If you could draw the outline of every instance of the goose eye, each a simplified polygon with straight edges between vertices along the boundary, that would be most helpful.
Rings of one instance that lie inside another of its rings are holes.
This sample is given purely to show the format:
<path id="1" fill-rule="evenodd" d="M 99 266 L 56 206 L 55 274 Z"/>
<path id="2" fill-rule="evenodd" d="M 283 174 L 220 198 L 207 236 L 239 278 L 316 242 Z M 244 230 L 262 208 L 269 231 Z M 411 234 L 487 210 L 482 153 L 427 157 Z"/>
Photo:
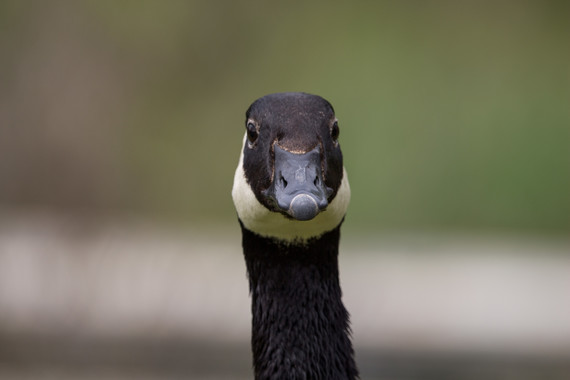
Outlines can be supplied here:
<path id="1" fill-rule="evenodd" d="M 332 127 L 331 128 L 331 137 L 333 141 L 333 142 L 337 143 L 338 141 L 339 133 L 339 129 L 338 122 L 335 121 Z"/>
<path id="2" fill-rule="evenodd" d="M 250 122 L 248 122 L 246 126 L 247 133 L 247 137 L 250 147 L 255 143 L 258 137 L 258 132 L 256 127 L 254 123 Z"/>

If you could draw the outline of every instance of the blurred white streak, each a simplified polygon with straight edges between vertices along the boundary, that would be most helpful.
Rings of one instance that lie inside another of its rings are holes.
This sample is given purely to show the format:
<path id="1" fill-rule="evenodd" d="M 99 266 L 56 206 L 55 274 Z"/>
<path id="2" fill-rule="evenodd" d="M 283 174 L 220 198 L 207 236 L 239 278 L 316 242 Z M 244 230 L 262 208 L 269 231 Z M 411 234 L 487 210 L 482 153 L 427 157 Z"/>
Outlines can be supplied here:
<path id="1" fill-rule="evenodd" d="M 346 244 L 344 251 L 357 251 L 352 257 L 341 256 L 341 267 L 345 300 L 351 312 L 356 341 L 365 346 L 448 352 L 483 352 L 505 354 L 568 355 L 570 348 L 570 247 L 567 241 L 534 240 L 526 238 L 511 239 L 455 237 L 424 238 L 402 236 L 395 238 L 378 239 L 364 246 L 353 241 Z"/>
<path id="2" fill-rule="evenodd" d="M 162 336 L 187 337 L 229 341 L 245 339 L 249 336 L 249 303 L 245 267 L 241 253 L 238 229 L 222 238 L 206 235 L 198 231 L 169 231 L 140 223 L 112 224 L 96 227 L 83 226 L 71 220 L 52 218 L 20 219 L 2 220 L 0 231 L 0 331 L 11 332 L 61 334 L 74 334 L 121 337 L 144 336 L 154 338 Z"/>
<path id="3" fill-rule="evenodd" d="M 77 334 L 99 337 L 178 337 L 206 339 L 216 341 L 248 341 L 250 331 L 250 303 L 237 223 L 233 228 L 224 229 L 221 237 L 206 229 L 168 229 L 147 223 L 128 221 L 88 225 L 64 218 L 12 215 L 0 220 L 0 333 Z M 347 234 L 341 246 L 340 269 L 345 302 L 351 314 L 356 345 L 381 348 L 514 353 L 545 355 L 564 355 L 570 352 L 570 259 L 568 242 L 534 241 L 527 239 L 488 239 L 450 238 L 422 239 L 412 235 L 398 238 L 387 236 L 361 241 Z"/>

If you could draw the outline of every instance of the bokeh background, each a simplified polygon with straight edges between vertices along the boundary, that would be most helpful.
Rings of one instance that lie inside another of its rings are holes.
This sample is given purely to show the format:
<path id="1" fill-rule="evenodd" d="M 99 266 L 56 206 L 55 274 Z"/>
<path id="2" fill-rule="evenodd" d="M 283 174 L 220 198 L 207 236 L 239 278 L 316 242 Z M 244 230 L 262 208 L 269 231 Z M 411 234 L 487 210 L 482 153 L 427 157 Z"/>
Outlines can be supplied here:
<path id="1" fill-rule="evenodd" d="M 364 379 L 566 378 L 570 376 L 570 53 L 570 6 L 562 1 L 299 2 L 227 1 L 4 1 L 0 6 L 0 377 L 8 379 L 251 378 L 249 343 L 249 299 L 237 223 L 230 192 L 244 131 L 245 111 L 254 99 L 271 92 L 302 91 L 322 95 L 334 105 L 341 128 L 341 143 L 354 197 L 343 230 L 341 272 L 345 302 L 351 312 L 357 356 Z"/>

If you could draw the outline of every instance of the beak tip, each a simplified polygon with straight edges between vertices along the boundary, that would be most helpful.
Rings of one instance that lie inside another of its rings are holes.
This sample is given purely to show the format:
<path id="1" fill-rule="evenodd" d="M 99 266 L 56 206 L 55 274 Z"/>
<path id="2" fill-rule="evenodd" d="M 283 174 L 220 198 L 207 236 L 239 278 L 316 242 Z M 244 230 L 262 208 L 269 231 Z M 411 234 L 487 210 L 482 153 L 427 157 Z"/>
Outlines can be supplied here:
<path id="1" fill-rule="evenodd" d="M 289 215 L 298 220 L 303 221 L 307 221 L 313 219 L 319 213 L 320 209 L 318 205 L 316 200 L 311 196 L 307 194 L 299 194 L 292 199 L 288 212 Z"/>

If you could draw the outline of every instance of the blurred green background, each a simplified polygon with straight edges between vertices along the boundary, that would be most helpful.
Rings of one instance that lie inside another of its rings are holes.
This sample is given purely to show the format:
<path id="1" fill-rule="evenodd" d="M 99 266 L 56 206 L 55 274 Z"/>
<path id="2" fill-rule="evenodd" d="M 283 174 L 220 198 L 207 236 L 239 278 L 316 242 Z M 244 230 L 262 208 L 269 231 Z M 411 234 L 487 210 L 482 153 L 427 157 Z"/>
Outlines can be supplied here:
<path id="1" fill-rule="evenodd" d="M 368 231 L 417 230 L 458 230 L 553 234 L 567 234 L 570 224 L 570 8 L 566 2 L 544 1 L 456 2 L 452 1 L 352 2 L 294 2 L 147 1 L 4 1 L 0 2 L 0 206 L 12 209 L 43 209 L 91 215 L 135 214 L 176 223 L 236 223 L 230 193 L 244 130 L 244 113 L 251 102 L 267 92 L 302 91 L 322 95 L 334 105 L 341 125 L 341 142 L 354 195 L 346 228 Z"/>

